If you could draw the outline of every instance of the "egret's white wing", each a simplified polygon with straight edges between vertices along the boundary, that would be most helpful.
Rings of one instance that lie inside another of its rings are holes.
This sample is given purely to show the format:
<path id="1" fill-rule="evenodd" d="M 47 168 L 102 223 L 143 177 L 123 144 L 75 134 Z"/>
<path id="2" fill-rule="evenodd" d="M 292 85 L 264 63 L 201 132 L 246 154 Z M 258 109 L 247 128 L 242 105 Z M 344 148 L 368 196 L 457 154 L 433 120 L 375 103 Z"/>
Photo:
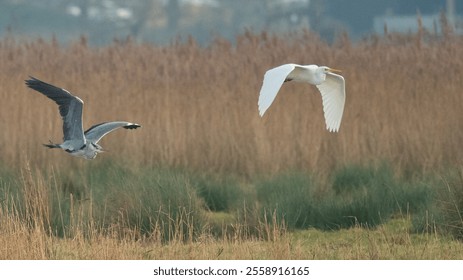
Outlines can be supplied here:
<path id="1" fill-rule="evenodd" d="M 288 75 L 294 70 L 296 64 L 285 64 L 269 70 L 265 73 L 262 88 L 261 87 L 258 103 L 258 107 L 260 116 L 263 116 L 265 112 L 270 106 L 274 100 L 277 94 Z"/>
<path id="2" fill-rule="evenodd" d="M 63 122 L 63 139 L 71 146 L 77 149 L 84 145 L 85 142 L 82 124 L 82 117 L 83 101 L 66 90 L 44 82 L 33 77 L 30 77 L 30 79 L 25 81 L 27 86 L 43 94 L 54 101 L 59 105 L 59 109 Z"/>
<path id="3" fill-rule="evenodd" d="M 323 108 L 325 119 L 327 129 L 332 132 L 337 132 L 339 129 L 343 113 L 345 101 L 345 81 L 343 77 L 339 75 L 332 73 L 327 73 L 325 82 L 317 86 L 322 96 Z"/>
<path id="4" fill-rule="evenodd" d="M 140 125 L 133 123 L 122 121 L 116 121 L 114 122 L 107 122 L 98 124 L 91 127 L 87 130 L 84 133 L 87 140 L 92 142 L 96 144 L 103 137 L 107 134 L 121 127 L 128 129 L 135 129 L 139 127 L 140 127 Z"/>

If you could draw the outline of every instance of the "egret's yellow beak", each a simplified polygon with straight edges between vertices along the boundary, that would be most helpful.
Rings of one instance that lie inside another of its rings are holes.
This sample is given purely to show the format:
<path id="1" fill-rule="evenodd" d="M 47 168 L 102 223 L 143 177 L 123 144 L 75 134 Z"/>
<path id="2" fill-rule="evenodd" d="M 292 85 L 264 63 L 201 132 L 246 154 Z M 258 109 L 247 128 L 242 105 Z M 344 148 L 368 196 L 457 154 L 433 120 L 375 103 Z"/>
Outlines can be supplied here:
<path id="1" fill-rule="evenodd" d="M 335 73 L 341 74 L 343 72 L 341 70 L 330 68 L 328 68 L 329 71 Z"/>

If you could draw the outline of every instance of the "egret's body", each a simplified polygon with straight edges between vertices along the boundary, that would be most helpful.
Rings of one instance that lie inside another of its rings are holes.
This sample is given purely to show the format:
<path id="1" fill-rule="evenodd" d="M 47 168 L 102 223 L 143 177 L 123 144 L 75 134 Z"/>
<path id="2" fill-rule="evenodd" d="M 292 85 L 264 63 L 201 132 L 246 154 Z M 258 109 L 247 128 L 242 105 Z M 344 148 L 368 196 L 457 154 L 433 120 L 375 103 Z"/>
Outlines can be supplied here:
<path id="1" fill-rule="evenodd" d="M 26 85 L 31 88 L 43 94 L 54 101 L 59 105 L 60 114 L 63 120 L 63 133 L 64 135 L 62 144 L 55 144 L 51 142 L 43 145 L 50 148 L 60 148 L 72 155 L 78 157 L 82 157 L 86 159 L 94 159 L 98 153 L 103 152 L 102 148 L 98 143 L 102 137 L 118 128 L 122 127 L 128 129 L 135 129 L 141 126 L 137 124 L 123 121 L 109 122 L 101 123 L 93 126 L 84 132 L 82 124 L 82 117 L 83 101 L 66 90 L 52 85 L 32 77 L 26 81 Z"/>
<path id="2" fill-rule="evenodd" d="M 317 86 L 322 96 L 323 110 L 327 129 L 332 132 L 337 132 L 339 129 L 343 113 L 345 101 L 345 82 L 343 76 L 333 73 L 340 71 L 324 66 L 289 64 L 285 64 L 269 70 L 265 73 L 262 87 L 260 92 L 258 104 L 260 116 L 263 116 L 274 100 L 284 82 L 292 81 L 305 82 Z"/>

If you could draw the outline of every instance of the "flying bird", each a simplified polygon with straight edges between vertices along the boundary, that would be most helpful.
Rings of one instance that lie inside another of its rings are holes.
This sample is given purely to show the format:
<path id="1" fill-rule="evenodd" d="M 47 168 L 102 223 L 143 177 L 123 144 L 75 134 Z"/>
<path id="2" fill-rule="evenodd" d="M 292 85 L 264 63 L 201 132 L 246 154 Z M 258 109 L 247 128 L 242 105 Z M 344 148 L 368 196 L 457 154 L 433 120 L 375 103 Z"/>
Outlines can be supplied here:
<path id="1" fill-rule="evenodd" d="M 51 85 L 33 77 L 24 82 L 29 87 L 41 93 L 56 102 L 59 106 L 59 111 L 63 121 L 63 133 L 64 135 L 62 144 L 56 144 L 52 142 L 43 145 L 49 148 L 60 148 L 67 152 L 71 155 L 84 158 L 89 160 L 95 158 L 97 154 L 104 151 L 98 143 L 105 135 L 121 127 L 128 129 L 134 129 L 141 127 L 139 124 L 123 121 L 106 122 L 94 125 L 84 132 L 82 122 L 82 112 L 84 103 L 79 97 L 72 95 L 68 90 Z"/>
<path id="2" fill-rule="evenodd" d="M 305 82 L 315 85 L 321 93 L 326 127 L 331 132 L 337 132 L 339 129 L 343 113 L 345 101 L 345 81 L 343 77 L 338 74 L 342 71 L 325 66 L 309 65 L 285 64 L 269 70 L 265 73 L 262 87 L 260 91 L 258 107 L 261 118 L 274 100 L 284 82 L 294 81 Z"/>

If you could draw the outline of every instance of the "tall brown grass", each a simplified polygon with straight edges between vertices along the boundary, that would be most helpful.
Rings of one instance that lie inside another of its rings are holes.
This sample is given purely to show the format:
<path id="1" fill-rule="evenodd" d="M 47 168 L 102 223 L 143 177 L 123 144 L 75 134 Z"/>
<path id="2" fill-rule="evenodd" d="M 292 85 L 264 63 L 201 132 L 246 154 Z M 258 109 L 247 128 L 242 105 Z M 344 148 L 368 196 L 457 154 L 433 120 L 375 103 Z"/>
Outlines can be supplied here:
<path id="1" fill-rule="evenodd" d="M 39 166 L 79 166 L 84 160 L 72 158 L 58 151 L 45 149 L 41 144 L 51 140 L 59 142 L 62 136 L 60 118 L 55 104 L 40 94 L 27 88 L 23 81 L 31 75 L 69 90 L 84 100 L 84 127 L 107 120 L 126 120 L 140 123 L 144 127 L 136 131 L 119 131 L 103 140 L 102 144 L 109 152 L 98 157 L 124 158 L 135 165 L 162 165 L 186 167 L 196 170 L 237 173 L 247 175 L 263 173 L 269 174 L 287 169 L 311 170 L 323 174 L 338 166 L 353 162 L 361 164 L 387 160 L 399 170 L 431 170 L 461 163 L 463 156 L 463 116 L 461 109 L 463 102 L 463 58 L 462 38 L 450 34 L 437 38 L 426 37 L 421 33 L 404 37 L 389 35 L 384 38 L 372 38 L 355 44 L 344 38 L 329 46 L 310 32 L 280 37 L 247 33 L 237 38 L 236 45 L 220 38 L 204 48 L 191 39 L 162 46 L 122 41 L 100 48 L 88 47 L 84 38 L 67 46 L 60 46 L 54 41 L 24 41 L 10 37 L 0 40 L 0 132 L 0 157 L 5 165 L 18 166 L 27 161 Z M 264 118 L 257 116 L 257 99 L 264 73 L 269 68 L 288 62 L 327 65 L 342 69 L 346 82 L 347 100 L 340 133 L 329 133 L 324 126 L 320 97 L 315 87 L 294 83 L 286 84 Z"/>
<path id="2" fill-rule="evenodd" d="M 100 48 L 88 47 L 85 38 L 66 46 L 41 40 L 25 41 L 10 37 L 0 40 L 0 145 L 1 171 L 7 168 L 22 170 L 22 190 L 5 194 L 0 206 L 0 244 L 0 258 L 76 258 L 80 259 L 113 258 L 450 258 L 460 258 L 461 244 L 447 243 L 428 234 L 413 239 L 408 229 L 392 234 L 382 232 L 382 225 L 373 232 L 354 227 L 354 241 L 351 234 L 329 240 L 331 233 L 322 233 L 329 239 L 322 241 L 318 231 L 306 231 L 300 239 L 286 233 L 285 225 L 269 220 L 259 220 L 257 214 L 246 216 L 247 207 L 223 231 L 232 233 L 214 237 L 212 227 L 222 227 L 221 219 L 207 219 L 193 239 L 193 227 L 198 226 L 186 213 L 173 220 L 166 233 L 164 224 L 154 228 L 151 236 L 141 234 L 131 227 L 124 215 L 108 227 L 101 227 L 91 217 L 94 202 L 91 197 L 80 205 L 78 197 L 59 190 L 54 171 L 72 178 L 86 178 L 88 171 L 105 158 L 115 161 L 125 161 L 127 170 L 148 166 L 184 167 L 194 171 L 238 174 L 244 177 L 273 174 L 287 170 L 306 170 L 319 174 L 330 174 L 332 169 L 349 163 L 366 164 L 387 161 L 399 172 L 428 172 L 461 164 L 463 136 L 462 92 L 463 84 L 463 39 L 448 32 L 438 38 L 422 32 L 408 36 L 389 35 L 352 44 L 346 36 L 330 46 L 309 32 L 277 37 L 266 33 L 258 34 L 246 33 L 238 37 L 235 45 L 220 38 L 208 46 L 200 46 L 192 39 L 161 46 L 124 41 Z M 107 120 L 126 120 L 139 123 L 144 127 L 135 131 L 118 131 L 104 139 L 101 144 L 109 152 L 90 162 L 71 157 L 62 152 L 41 147 L 50 139 L 58 143 L 62 137 L 62 124 L 55 104 L 40 94 L 27 88 L 23 83 L 30 75 L 67 89 L 85 100 L 84 127 Z M 340 133 L 330 133 L 325 129 L 320 96 L 315 87 L 294 83 L 287 83 L 263 119 L 258 116 L 257 99 L 264 73 L 269 68 L 288 62 L 334 66 L 343 70 L 346 80 L 347 100 Z M 56 215 L 69 216 L 70 222 L 60 236 L 50 224 L 58 219 Z M 70 209 L 52 208 L 52 202 L 63 193 L 69 194 Z M 162 234 L 168 235 L 169 246 L 164 246 Z M 2 186 L 8 190 L 8 183 L 0 175 Z M 84 190 L 88 181 L 82 180 Z M 126 198 L 121 195 L 121 206 Z"/>

